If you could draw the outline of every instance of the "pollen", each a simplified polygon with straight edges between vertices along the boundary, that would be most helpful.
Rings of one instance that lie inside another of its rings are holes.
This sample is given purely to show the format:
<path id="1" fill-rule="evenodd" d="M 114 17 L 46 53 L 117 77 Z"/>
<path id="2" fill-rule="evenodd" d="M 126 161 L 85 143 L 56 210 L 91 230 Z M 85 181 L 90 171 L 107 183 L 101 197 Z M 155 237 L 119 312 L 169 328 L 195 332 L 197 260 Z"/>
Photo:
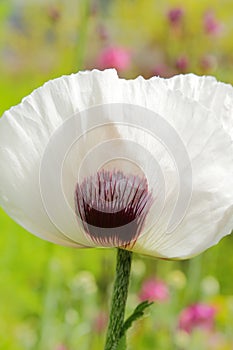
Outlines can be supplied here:
<path id="1" fill-rule="evenodd" d="M 146 216 L 152 204 L 152 194 L 148 188 L 148 183 L 145 177 L 140 177 L 136 175 L 129 174 L 125 175 L 122 171 L 113 171 L 101 170 L 94 174 L 84 179 L 81 184 L 77 184 L 75 192 L 75 201 L 76 213 L 79 219 L 81 219 L 86 234 L 97 244 L 102 246 L 131 247 L 134 245 L 142 230 Z"/>

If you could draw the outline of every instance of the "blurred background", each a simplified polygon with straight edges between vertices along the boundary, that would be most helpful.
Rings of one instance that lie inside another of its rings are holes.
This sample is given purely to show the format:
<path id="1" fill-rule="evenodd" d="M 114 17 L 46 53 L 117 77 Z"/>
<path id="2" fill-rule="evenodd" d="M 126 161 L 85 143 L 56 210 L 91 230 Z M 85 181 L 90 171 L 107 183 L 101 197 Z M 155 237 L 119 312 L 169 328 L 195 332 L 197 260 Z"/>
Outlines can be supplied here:
<path id="1" fill-rule="evenodd" d="M 233 83 L 233 0 L 190 0 L 184 1 L 160 0 L 89 0 L 0 0 L 0 114 L 49 79 L 84 69 L 116 67 L 121 77 L 132 78 L 141 75 L 148 78 L 154 75 L 169 77 L 175 74 L 191 72 L 201 75 L 210 74 L 225 82 Z M 16 224 L 0 209 L 0 350 L 99 350 L 103 348 L 110 294 L 114 274 L 115 250 L 75 250 L 52 245 L 31 235 Z M 129 349 L 197 350 L 233 349 L 233 236 L 229 236 L 200 256 L 189 261 L 179 262 L 161 261 L 138 256 L 134 259 L 127 314 L 133 310 L 137 302 L 148 298 L 156 302 L 144 319 L 138 322 L 129 334 Z"/>

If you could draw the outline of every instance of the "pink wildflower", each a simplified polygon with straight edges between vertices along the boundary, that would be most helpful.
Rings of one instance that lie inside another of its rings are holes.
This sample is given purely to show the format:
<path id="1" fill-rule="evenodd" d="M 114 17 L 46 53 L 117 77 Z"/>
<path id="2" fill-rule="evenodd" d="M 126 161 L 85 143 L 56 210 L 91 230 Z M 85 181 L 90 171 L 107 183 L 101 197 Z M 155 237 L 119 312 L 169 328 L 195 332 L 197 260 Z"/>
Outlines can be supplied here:
<path id="1" fill-rule="evenodd" d="M 146 300 L 153 301 L 159 301 L 163 302 L 168 300 L 169 296 L 169 291 L 167 285 L 163 281 L 155 279 L 148 279 L 143 283 L 142 288 L 139 294 L 139 299 L 142 301 Z"/>
<path id="2" fill-rule="evenodd" d="M 208 72 L 213 70 L 216 69 L 217 63 L 217 58 L 212 55 L 206 55 L 202 57 L 200 61 L 200 66 L 204 72 Z"/>
<path id="3" fill-rule="evenodd" d="M 158 64 L 153 68 L 152 73 L 154 76 L 165 77 L 166 77 L 169 69 L 164 63 L 159 63 L 161 64 Z"/>
<path id="4" fill-rule="evenodd" d="M 68 350 L 68 349 L 65 345 L 61 344 L 59 345 L 54 349 L 57 350 Z"/>
<path id="5" fill-rule="evenodd" d="M 213 329 L 214 325 L 214 318 L 216 313 L 216 309 L 212 306 L 205 304 L 200 303 L 196 303 L 196 304 L 191 305 L 182 310 L 179 320 L 179 328 L 187 332 L 187 333 L 191 333 L 192 332 L 194 328 L 201 328 L 201 329 L 209 331 Z"/>
<path id="6" fill-rule="evenodd" d="M 179 72 L 184 72 L 187 70 L 189 63 L 189 61 L 187 57 L 188 56 L 182 55 L 181 56 L 177 58 L 175 65 Z"/>
<path id="7" fill-rule="evenodd" d="M 99 312 L 94 320 L 94 326 L 93 324 L 95 332 L 100 333 L 102 333 L 105 329 L 107 325 L 108 319 L 107 314 L 105 312 L 101 311 L 102 312 Z"/>
<path id="8" fill-rule="evenodd" d="M 48 15 L 51 21 L 55 23 L 56 22 L 61 18 L 61 13 L 58 8 L 54 7 L 52 7 L 52 6 L 48 8 Z"/>
<path id="9" fill-rule="evenodd" d="M 131 60 L 131 56 L 128 50 L 124 48 L 118 47 L 108 47 L 103 50 L 100 55 L 98 59 L 98 63 L 101 69 L 112 68 L 114 68 L 118 70 L 125 70 L 130 67 Z"/>
<path id="10" fill-rule="evenodd" d="M 100 39 L 104 41 L 105 41 L 109 38 L 109 34 L 107 29 L 104 25 L 100 24 L 97 28 L 97 32 L 99 36 Z"/>
<path id="11" fill-rule="evenodd" d="M 180 23 L 184 15 L 184 10 L 180 7 L 174 7 L 169 10 L 167 14 L 167 17 L 171 25 L 176 26 Z"/>
<path id="12" fill-rule="evenodd" d="M 222 23 L 218 20 L 217 19 L 214 12 L 212 11 L 207 11 L 204 15 L 204 29 L 207 34 L 211 35 L 216 36 L 220 34 L 223 28 Z"/>

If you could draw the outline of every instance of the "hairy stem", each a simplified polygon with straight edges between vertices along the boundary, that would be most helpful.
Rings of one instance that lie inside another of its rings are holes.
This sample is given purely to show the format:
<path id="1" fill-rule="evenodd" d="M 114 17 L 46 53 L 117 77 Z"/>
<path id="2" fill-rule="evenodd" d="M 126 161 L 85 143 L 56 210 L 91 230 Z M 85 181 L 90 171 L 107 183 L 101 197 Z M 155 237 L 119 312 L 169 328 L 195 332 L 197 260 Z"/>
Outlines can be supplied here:
<path id="1" fill-rule="evenodd" d="M 104 350 L 116 350 L 121 334 L 124 321 L 126 301 L 127 300 L 128 290 L 132 257 L 132 252 L 126 251 L 128 250 L 118 249 L 117 256 L 116 273 L 114 285 L 113 289 L 112 300 L 109 323 L 108 328 L 105 347 Z"/>

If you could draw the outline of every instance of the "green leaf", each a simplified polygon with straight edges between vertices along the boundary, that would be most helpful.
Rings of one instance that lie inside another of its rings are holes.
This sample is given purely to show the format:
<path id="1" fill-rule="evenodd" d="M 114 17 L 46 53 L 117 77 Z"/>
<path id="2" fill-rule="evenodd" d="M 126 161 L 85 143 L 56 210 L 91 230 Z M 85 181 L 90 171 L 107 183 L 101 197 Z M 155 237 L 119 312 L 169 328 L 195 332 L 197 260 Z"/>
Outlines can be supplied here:
<path id="1" fill-rule="evenodd" d="M 143 316 L 144 316 L 144 314 L 146 309 L 154 303 L 147 300 L 140 303 L 135 309 L 132 314 L 128 317 L 124 323 L 121 334 L 121 338 L 122 337 L 127 333 L 125 332 L 132 326 L 133 322 L 137 320 Z"/>

